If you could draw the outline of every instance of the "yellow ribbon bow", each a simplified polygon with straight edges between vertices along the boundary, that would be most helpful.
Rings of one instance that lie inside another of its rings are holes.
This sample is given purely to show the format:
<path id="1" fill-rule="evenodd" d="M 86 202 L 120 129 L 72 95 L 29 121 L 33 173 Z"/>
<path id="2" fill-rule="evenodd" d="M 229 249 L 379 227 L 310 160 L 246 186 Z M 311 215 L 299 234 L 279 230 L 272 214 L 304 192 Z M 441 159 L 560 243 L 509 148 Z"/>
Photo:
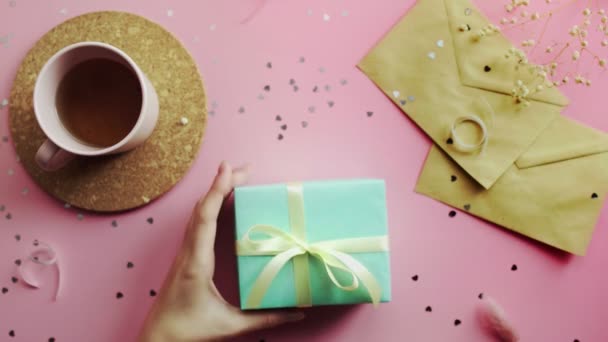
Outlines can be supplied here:
<path id="1" fill-rule="evenodd" d="M 254 283 L 246 300 L 245 308 L 256 308 L 260 306 L 265 294 L 278 273 L 289 261 L 293 259 L 296 294 L 296 301 L 299 307 L 312 306 L 312 296 L 310 288 L 308 261 L 308 255 L 318 258 L 322 262 L 329 277 L 333 284 L 344 291 L 354 291 L 358 289 L 361 283 L 365 286 L 374 305 L 379 304 L 382 290 L 380 284 L 366 267 L 347 253 L 363 253 L 388 251 L 388 239 L 387 235 L 381 236 L 332 240 L 310 243 L 306 242 L 304 236 L 305 230 L 303 208 L 302 186 L 298 183 L 288 185 L 288 201 L 291 232 L 286 232 L 277 227 L 266 225 L 254 225 L 245 234 L 241 240 L 237 241 L 237 256 L 275 256 L 264 268 Z M 350 283 L 342 284 L 335 275 L 334 269 L 346 272 L 350 277 Z M 262 239 L 251 239 L 253 234 L 264 235 L 268 238 Z"/>

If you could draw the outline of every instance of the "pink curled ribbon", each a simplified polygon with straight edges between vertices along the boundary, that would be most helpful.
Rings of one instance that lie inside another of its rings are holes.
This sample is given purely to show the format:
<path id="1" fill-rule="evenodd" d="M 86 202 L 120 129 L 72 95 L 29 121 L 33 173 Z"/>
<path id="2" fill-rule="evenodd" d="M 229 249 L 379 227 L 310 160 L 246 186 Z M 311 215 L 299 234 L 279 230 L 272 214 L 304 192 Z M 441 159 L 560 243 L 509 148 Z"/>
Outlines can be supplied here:
<path id="1" fill-rule="evenodd" d="M 45 243 L 34 240 L 33 244 L 35 248 L 29 255 L 26 261 L 18 267 L 18 272 L 21 279 L 29 286 L 35 289 L 39 289 L 41 286 L 39 280 L 36 276 L 33 267 L 37 265 L 43 268 L 52 267 L 56 267 L 57 277 L 57 284 L 55 294 L 53 300 L 56 301 L 59 295 L 61 286 L 60 270 L 56 252 L 54 250 L 51 246 Z"/>

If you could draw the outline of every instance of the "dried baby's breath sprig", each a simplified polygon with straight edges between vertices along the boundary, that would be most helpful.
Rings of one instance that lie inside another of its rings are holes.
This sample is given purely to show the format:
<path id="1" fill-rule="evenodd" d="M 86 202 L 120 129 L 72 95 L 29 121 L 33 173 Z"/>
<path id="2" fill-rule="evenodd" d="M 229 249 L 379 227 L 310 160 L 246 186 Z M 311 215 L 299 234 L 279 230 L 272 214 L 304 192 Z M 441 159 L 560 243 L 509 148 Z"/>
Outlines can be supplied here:
<path id="1" fill-rule="evenodd" d="M 508 0 L 505 9 L 509 15 L 499 20 L 506 30 L 527 25 L 542 24 L 540 31 L 527 28 L 526 32 L 533 32 L 532 37 L 522 40 L 521 44 L 522 50 L 533 58 L 534 52 L 539 45 L 544 49 L 544 56 L 548 56 L 550 60 L 539 63 L 545 67 L 544 71 L 533 71 L 535 82 L 542 82 L 536 85 L 530 84 L 522 84 L 528 89 L 527 93 L 514 79 L 515 84 L 514 89 L 517 94 L 518 102 L 525 103 L 525 99 L 533 93 L 543 91 L 548 88 L 562 86 L 570 83 L 571 77 L 574 84 L 592 86 L 592 81 L 578 72 L 580 68 L 579 63 L 586 57 L 593 58 L 595 66 L 605 70 L 608 66 L 608 59 L 593 51 L 594 41 L 590 36 L 591 30 L 596 30 L 608 36 L 608 17 L 606 9 L 594 8 L 596 3 L 589 0 L 585 1 L 587 6 L 579 10 L 579 21 L 565 26 L 569 39 L 564 42 L 554 42 L 546 44 L 544 37 L 548 27 L 555 14 L 563 10 L 569 10 L 575 4 L 580 4 L 582 0 L 572 0 L 556 2 L 552 0 L 544 0 L 547 5 L 558 4 L 546 11 L 534 12 L 529 12 L 527 7 L 531 1 L 513 0 Z M 514 65 L 516 70 L 528 64 L 527 57 L 522 57 L 521 53 L 510 50 L 506 54 L 507 58 L 517 58 L 519 62 Z M 597 46 L 608 47 L 608 37 L 607 38 L 597 42 Z M 575 75 L 568 70 L 577 70 Z M 570 68 L 573 63 L 576 68 Z"/>
<path id="2" fill-rule="evenodd" d="M 483 38 L 486 37 L 496 34 L 500 32 L 500 28 L 498 26 L 491 24 L 487 25 L 487 26 L 480 29 L 476 32 L 475 31 L 474 40 L 478 41 Z"/>
<path id="3" fill-rule="evenodd" d="M 524 51 L 511 47 L 505 55 L 506 59 L 515 59 L 515 70 L 517 71 L 523 68 L 525 70 L 532 76 L 529 81 L 525 81 L 520 78 L 517 78 L 511 91 L 511 95 L 516 103 L 524 107 L 528 107 L 530 104 L 529 97 L 534 94 L 544 91 L 546 89 L 556 87 L 560 85 L 562 81 L 553 81 L 548 78 L 548 75 L 555 73 L 555 69 L 557 69 L 557 63 L 552 63 L 548 65 L 536 65 L 529 63 L 526 53 Z"/>

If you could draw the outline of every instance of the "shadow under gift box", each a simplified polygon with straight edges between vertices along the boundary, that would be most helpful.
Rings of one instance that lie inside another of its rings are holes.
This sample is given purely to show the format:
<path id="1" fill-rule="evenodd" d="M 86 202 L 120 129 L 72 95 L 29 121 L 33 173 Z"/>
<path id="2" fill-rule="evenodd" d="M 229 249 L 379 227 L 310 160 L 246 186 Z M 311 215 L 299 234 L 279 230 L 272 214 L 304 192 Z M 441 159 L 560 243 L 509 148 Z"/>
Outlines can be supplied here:
<path id="1" fill-rule="evenodd" d="M 388 233 L 384 180 L 349 180 L 296 183 L 235 188 L 235 205 L 238 276 L 242 309 L 258 309 L 366 303 L 371 302 L 374 293 L 378 302 L 389 302 L 391 297 Z M 317 253 L 309 253 L 287 260 L 277 273 L 264 288 L 255 305 L 247 302 L 252 300 L 252 290 L 266 268 L 280 253 L 264 255 L 239 250 L 247 236 L 256 244 L 264 244 L 287 245 L 297 249 L 304 246 L 314 252 L 319 245 L 324 256 L 324 250 L 330 250 L 326 260 L 331 265 L 343 267 L 330 267 L 330 273 Z M 335 275 L 335 281 L 346 287 L 353 284 L 352 268 L 355 274 L 365 274 L 369 277 L 355 277 L 357 285 L 343 290 L 331 278 L 331 272 Z M 332 257 L 332 253 L 339 256 L 346 254 L 345 259 L 351 268 Z M 260 233 L 262 227 L 271 230 L 274 240 L 266 233 Z M 349 258 L 355 259 L 355 265 L 348 262 Z M 298 229 L 305 236 L 298 236 Z M 307 297 L 307 286 L 311 297 Z M 339 239 L 339 244 L 332 244 Z"/>

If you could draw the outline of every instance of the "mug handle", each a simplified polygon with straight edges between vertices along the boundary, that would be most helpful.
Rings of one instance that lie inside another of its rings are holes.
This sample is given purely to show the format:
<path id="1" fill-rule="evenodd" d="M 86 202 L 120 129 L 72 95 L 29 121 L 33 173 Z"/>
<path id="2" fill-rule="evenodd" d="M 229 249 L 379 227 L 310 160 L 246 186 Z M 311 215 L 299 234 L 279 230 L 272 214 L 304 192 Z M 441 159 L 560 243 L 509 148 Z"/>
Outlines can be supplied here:
<path id="1" fill-rule="evenodd" d="M 55 171 L 61 168 L 67 164 L 67 163 L 75 158 L 75 155 L 58 147 L 58 146 L 51 141 L 47 139 L 40 147 L 36 153 L 35 160 L 39 167 L 46 171 Z"/>

